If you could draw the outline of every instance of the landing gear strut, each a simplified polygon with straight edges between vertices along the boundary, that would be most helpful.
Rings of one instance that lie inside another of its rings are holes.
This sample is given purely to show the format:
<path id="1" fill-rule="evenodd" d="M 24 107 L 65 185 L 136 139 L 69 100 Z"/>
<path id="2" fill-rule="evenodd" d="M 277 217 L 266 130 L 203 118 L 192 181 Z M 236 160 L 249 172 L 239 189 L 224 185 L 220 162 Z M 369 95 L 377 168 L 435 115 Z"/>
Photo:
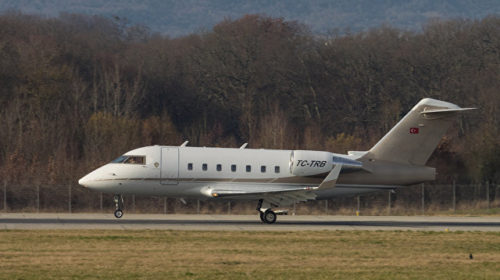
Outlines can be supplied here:
<path id="1" fill-rule="evenodd" d="M 115 217 L 117 218 L 121 218 L 123 215 L 123 210 L 122 212 L 123 204 L 123 199 L 122 195 L 117 194 L 114 196 L 114 200 L 116 209 L 114 213 Z"/>

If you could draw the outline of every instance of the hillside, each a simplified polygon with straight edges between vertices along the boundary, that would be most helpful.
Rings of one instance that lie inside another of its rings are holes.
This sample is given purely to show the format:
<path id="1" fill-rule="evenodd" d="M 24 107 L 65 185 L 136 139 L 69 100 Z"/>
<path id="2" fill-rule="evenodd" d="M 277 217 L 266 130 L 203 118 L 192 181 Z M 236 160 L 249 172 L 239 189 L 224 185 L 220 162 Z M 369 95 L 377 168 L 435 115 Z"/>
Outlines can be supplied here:
<path id="1" fill-rule="evenodd" d="M 348 30 L 355 32 L 380 26 L 384 24 L 403 29 L 420 31 L 423 24 L 434 18 L 449 19 L 455 18 L 478 19 L 490 15 L 500 15 L 500 5 L 498 1 L 492 0 L 469 1 L 465 0 L 413 0 L 409 1 L 383 0 L 378 1 L 320 0 L 269 1 L 263 0 L 248 1 L 244 0 L 187 0 L 183 1 L 167 0 L 147 0 L 143 1 L 131 0 L 112 0 L 108 1 L 94 0 L 83 1 L 75 0 L 2 0 L 0 4 L 0 11 L 13 10 L 50 16 L 58 16 L 60 12 L 107 16 L 111 18 L 129 19 L 130 23 L 148 26 L 153 31 L 172 36 L 180 36 L 199 31 L 209 30 L 216 24 L 226 18 L 236 19 L 246 14 L 263 14 L 274 17 L 282 17 L 286 20 L 295 20 L 305 24 L 311 28 L 313 32 L 323 34 L 335 29 L 343 31 Z"/>

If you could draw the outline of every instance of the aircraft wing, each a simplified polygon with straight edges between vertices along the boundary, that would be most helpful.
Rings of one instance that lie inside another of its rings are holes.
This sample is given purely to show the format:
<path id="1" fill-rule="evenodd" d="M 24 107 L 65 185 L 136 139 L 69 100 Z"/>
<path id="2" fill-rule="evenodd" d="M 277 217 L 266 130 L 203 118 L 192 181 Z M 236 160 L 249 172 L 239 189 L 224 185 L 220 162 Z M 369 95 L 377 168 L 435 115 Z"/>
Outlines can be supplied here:
<path id="1" fill-rule="evenodd" d="M 273 187 L 258 185 L 249 185 L 245 186 L 237 185 L 217 185 L 213 187 L 209 187 L 203 191 L 207 196 L 216 197 L 220 197 L 237 199 L 243 197 L 261 199 L 277 206 L 285 206 L 290 205 L 296 202 L 304 202 L 308 200 L 315 200 L 317 195 L 316 195 L 315 191 L 331 189 L 335 187 L 342 165 L 338 163 L 330 172 L 320 185 L 316 187 L 307 187 L 301 186 L 295 187 L 283 186 Z"/>
<path id="2" fill-rule="evenodd" d="M 209 191 L 210 196 L 231 199 L 237 199 L 241 198 L 252 199 L 252 198 L 259 199 L 263 199 L 277 206 L 285 206 L 293 204 L 295 202 L 304 202 L 308 200 L 313 200 L 317 197 L 313 190 L 319 189 L 316 187 L 294 187 L 280 188 L 276 187 L 270 188 L 269 187 L 263 188 L 259 186 L 238 186 L 233 185 L 229 186 L 214 186 Z"/>
<path id="3" fill-rule="evenodd" d="M 311 191 L 316 190 L 318 187 L 309 187 L 299 186 L 295 187 L 287 186 L 270 186 L 254 184 L 221 184 L 206 188 L 203 192 L 205 195 L 213 197 L 236 198 L 240 196 L 255 196 L 257 197 L 268 194 L 277 194 L 294 192 Z"/>

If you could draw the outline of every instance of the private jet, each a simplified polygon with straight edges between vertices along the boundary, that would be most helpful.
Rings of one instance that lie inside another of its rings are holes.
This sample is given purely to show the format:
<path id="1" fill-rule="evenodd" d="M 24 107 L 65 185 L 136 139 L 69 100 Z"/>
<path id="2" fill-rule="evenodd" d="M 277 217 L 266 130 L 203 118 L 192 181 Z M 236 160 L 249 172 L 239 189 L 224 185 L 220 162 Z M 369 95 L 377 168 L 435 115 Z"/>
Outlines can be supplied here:
<path id="1" fill-rule="evenodd" d="M 432 153 L 458 113 L 476 108 L 463 108 L 451 103 L 429 98 L 424 98 L 382 138 L 369 151 L 350 151 L 346 154 L 339 154 L 326 151 L 255 149 L 246 148 L 246 144 L 235 148 L 189 147 L 186 142 L 179 146 L 151 146 L 139 148 L 128 152 L 81 178 L 78 183 L 87 188 L 102 192 L 115 194 L 114 199 L 116 209 L 114 214 L 117 219 L 123 217 L 123 195 L 145 195 L 206 200 L 255 201 L 262 223 L 274 224 L 278 214 L 285 214 L 286 210 L 277 209 L 301 202 L 390 190 L 434 180 L 436 175 L 436 169 L 425 165 Z"/>

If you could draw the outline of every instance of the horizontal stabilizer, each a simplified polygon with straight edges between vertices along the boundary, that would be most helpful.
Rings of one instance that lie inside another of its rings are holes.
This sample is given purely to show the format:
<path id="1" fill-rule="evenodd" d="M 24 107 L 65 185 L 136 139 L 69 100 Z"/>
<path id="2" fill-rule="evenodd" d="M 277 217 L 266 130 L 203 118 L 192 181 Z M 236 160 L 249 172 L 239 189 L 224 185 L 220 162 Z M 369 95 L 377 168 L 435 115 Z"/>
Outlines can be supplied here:
<path id="1" fill-rule="evenodd" d="M 346 153 L 350 156 L 357 157 L 355 158 L 360 158 L 369 152 L 367 151 L 349 151 Z"/>
<path id="2" fill-rule="evenodd" d="M 445 113 L 449 113 L 466 111 L 478 109 L 476 108 L 454 108 L 450 109 L 437 109 L 425 110 L 419 113 L 422 114 L 432 114 Z"/>

